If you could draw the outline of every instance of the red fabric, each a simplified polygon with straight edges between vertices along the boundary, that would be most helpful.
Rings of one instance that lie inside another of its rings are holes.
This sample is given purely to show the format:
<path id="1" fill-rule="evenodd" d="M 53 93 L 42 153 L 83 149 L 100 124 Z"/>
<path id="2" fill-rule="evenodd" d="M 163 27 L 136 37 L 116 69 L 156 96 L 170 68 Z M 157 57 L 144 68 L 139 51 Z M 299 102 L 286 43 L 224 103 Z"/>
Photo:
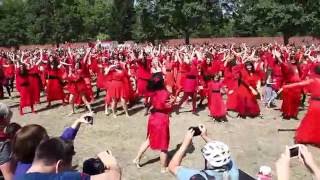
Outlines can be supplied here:
<path id="1" fill-rule="evenodd" d="M 241 79 L 242 79 L 239 87 L 237 90 L 237 105 L 236 110 L 239 114 L 241 116 L 257 117 L 260 113 L 259 105 L 258 105 L 256 97 L 251 91 L 248 87 L 249 86 L 253 86 L 251 87 L 256 88 L 257 81 L 259 80 L 259 76 L 255 74 L 249 75 L 244 69 L 241 74 Z"/>
<path id="2" fill-rule="evenodd" d="M 208 84 L 208 107 L 210 111 L 211 116 L 214 118 L 221 118 L 226 116 L 227 111 L 226 106 L 223 100 L 222 94 L 220 92 L 222 87 L 222 83 L 221 82 L 217 82 L 211 81 Z"/>
<path id="3" fill-rule="evenodd" d="M 174 87 L 175 85 L 174 73 L 175 63 L 171 61 L 167 61 L 169 62 L 166 62 L 165 67 L 166 72 L 165 73 L 165 83 L 167 86 Z"/>
<path id="4" fill-rule="evenodd" d="M 169 113 L 171 109 L 167 104 L 167 101 L 169 97 L 169 93 L 165 90 L 159 90 L 154 93 L 151 97 L 151 103 L 154 109 L 155 109 L 162 112 L 154 112 L 149 116 L 147 134 L 149 138 L 150 146 L 151 149 L 158 150 L 168 150 L 170 138 L 169 127 Z"/>
<path id="5" fill-rule="evenodd" d="M 31 86 L 30 79 L 28 75 L 24 76 L 21 76 L 19 72 L 19 69 L 17 69 L 16 82 L 16 86 L 18 91 L 20 95 L 20 104 L 19 102 L 20 108 L 29 107 L 27 106 L 32 106 L 36 103 L 35 102 L 32 95 L 31 90 Z"/>
<path id="6" fill-rule="evenodd" d="M 126 75 L 124 71 L 122 70 L 113 70 L 110 74 L 112 79 L 109 85 L 107 93 L 108 98 L 112 99 L 119 100 L 122 98 L 126 99 L 126 101 L 129 97 L 129 90 L 127 86 L 128 84 Z"/>
<path id="7" fill-rule="evenodd" d="M 226 101 L 227 108 L 228 110 L 232 110 L 235 111 L 237 107 L 237 95 L 238 81 L 239 75 L 237 71 L 237 67 L 231 67 L 233 68 L 226 67 L 224 73 L 224 83 L 226 86 L 228 90 L 227 97 L 227 103 Z"/>
<path id="8" fill-rule="evenodd" d="M 148 67 L 144 67 L 142 64 L 138 63 L 138 66 L 136 74 L 137 78 L 137 91 L 139 96 L 147 96 L 148 92 L 147 89 L 148 81 L 151 77 L 151 73 L 149 68 Z"/>
<path id="9" fill-rule="evenodd" d="M 191 64 L 190 69 L 186 74 L 186 76 L 183 83 L 183 91 L 186 92 L 191 93 L 196 92 L 198 84 L 198 70 L 196 65 L 192 65 Z M 187 76 L 192 76 L 196 78 L 190 78 Z"/>
<path id="10" fill-rule="evenodd" d="M 179 63 L 177 78 L 177 84 L 176 82 L 177 88 L 178 90 L 182 90 L 183 89 L 183 85 L 186 77 L 187 72 L 191 71 L 190 70 L 190 66 L 188 64 L 184 63 Z"/>
<path id="11" fill-rule="evenodd" d="M 318 100 L 314 100 L 310 99 L 308 110 L 305 116 L 301 122 L 300 125 L 297 130 L 296 133 L 295 139 L 297 143 L 308 144 L 313 144 L 319 146 L 320 146 L 320 130 L 319 132 L 320 121 L 319 116 L 320 118 L 320 101 Z M 320 90 L 319 92 L 320 85 L 320 81 L 318 77 L 313 83 L 309 84 L 307 88 L 310 89 L 311 97 L 320 97 Z"/>
<path id="12" fill-rule="evenodd" d="M 33 99 L 35 103 L 40 103 L 40 93 L 41 89 L 40 84 L 41 86 L 40 72 L 38 68 L 38 66 L 34 66 L 30 69 L 29 70 L 29 75 L 30 91 L 29 93 L 33 96 Z"/>
<path id="13" fill-rule="evenodd" d="M 64 91 L 63 93 L 62 76 L 62 72 L 60 69 L 56 70 L 54 70 L 50 69 L 49 71 L 48 69 L 48 79 L 46 93 L 47 91 L 47 101 L 62 100 L 64 100 L 65 96 Z"/>

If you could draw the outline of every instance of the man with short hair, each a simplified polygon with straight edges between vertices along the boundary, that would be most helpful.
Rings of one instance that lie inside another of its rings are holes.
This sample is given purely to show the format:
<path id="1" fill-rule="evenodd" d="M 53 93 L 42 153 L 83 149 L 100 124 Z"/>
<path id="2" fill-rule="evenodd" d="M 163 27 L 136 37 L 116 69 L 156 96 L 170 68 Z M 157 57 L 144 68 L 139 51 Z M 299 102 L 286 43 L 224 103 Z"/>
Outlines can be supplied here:
<path id="1" fill-rule="evenodd" d="M 88 180 L 117 180 L 121 178 L 121 171 L 118 165 L 116 160 L 110 153 L 104 152 L 98 154 L 98 156 L 105 166 L 106 170 L 102 173 L 98 175 L 93 176 L 89 176 L 85 174 L 78 172 L 74 171 L 70 171 L 72 167 L 72 158 L 75 153 L 74 151 L 74 147 L 71 141 L 64 140 L 60 138 L 52 138 L 48 140 L 41 143 L 38 147 L 36 151 L 34 160 L 31 167 L 26 174 L 18 178 L 20 180 L 42 180 Z"/>
<path id="2" fill-rule="evenodd" d="M 190 145 L 195 132 L 192 128 L 186 134 L 182 144 L 178 151 L 175 154 L 169 164 L 169 168 L 170 172 L 174 175 L 180 180 L 222 180 L 226 179 L 231 180 L 239 180 L 239 172 L 237 167 L 235 163 L 232 159 L 229 149 L 227 145 L 219 141 L 212 141 L 207 135 L 207 131 L 203 124 L 198 126 L 201 132 L 201 137 L 205 140 L 206 144 L 202 149 L 202 154 L 205 160 L 205 170 L 200 170 L 188 168 L 181 166 L 182 158 L 184 157 L 189 145 Z"/>

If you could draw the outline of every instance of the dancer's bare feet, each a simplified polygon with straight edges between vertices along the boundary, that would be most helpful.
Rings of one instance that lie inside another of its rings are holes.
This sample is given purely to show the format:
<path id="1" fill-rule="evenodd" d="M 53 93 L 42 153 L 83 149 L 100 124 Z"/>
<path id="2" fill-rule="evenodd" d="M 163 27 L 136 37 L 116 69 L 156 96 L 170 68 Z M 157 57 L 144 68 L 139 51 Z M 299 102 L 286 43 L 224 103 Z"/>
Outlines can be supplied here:
<path id="1" fill-rule="evenodd" d="M 132 164 L 135 164 L 137 168 L 141 168 L 140 163 L 138 159 L 134 159 L 132 162 L 134 163 Z"/>

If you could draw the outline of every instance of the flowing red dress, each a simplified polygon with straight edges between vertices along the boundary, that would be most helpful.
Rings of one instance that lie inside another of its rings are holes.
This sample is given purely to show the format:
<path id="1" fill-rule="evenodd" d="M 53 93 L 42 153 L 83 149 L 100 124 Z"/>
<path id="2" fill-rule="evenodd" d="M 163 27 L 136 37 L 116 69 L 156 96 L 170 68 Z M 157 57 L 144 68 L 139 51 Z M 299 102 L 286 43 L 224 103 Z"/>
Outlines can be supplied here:
<path id="1" fill-rule="evenodd" d="M 165 82 L 166 86 L 168 86 L 174 88 L 175 86 L 174 72 L 175 64 L 174 62 L 170 60 L 171 61 L 166 61 L 165 68 Z"/>
<path id="2" fill-rule="evenodd" d="M 46 90 L 47 94 L 47 101 L 49 102 L 57 100 L 64 100 L 65 96 L 63 89 L 62 79 L 63 73 L 60 69 L 53 69 L 49 68 L 47 72 L 47 86 Z"/>
<path id="3" fill-rule="evenodd" d="M 255 90 L 256 88 L 257 83 L 260 79 L 259 75 L 255 74 L 256 73 L 250 74 L 245 70 L 241 70 L 241 82 L 238 89 L 237 90 L 237 105 L 236 110 L 239 114 L 240 117 L 254 117 L 259 116 L 260 112 L 260 110 L 256 97 L 257 96 L 253 94 L 249 88 L 249 86 L 253 87 Z"/>
<path id="4" fill-rule="evenodd" d="M 38 66 L 33 66 L 33 67 L 29 69 L 29 74 L 28 74 L 30 86 L 30 92 L 29 92 L 33 97 L 33 99 L 36 104 L 40 103 L 40 98 L 41 84 L 40 72 Z"/>
<path id="5" fill-rule="evenodd" d="M 222 118 L 226 116 L 227 109 L 222 97 L 221 90 L 222 86 L 223 86 L 221 82 L 210 81 L 208 84 L 208 107 L 210 111 L 210 115 L 214 118 Z"/>
<path id="6" fill-rule="evenodd" d="M 298 114 L 299 108 L 301 101 L 301 94 L 302 90 L 300 87 L 296 87 L 298 88 L 288 89 L 284 89 L 282 93 L 282 98 L 283 100 L 281 110 L 283 114 L 283 117 L 288 118 L 296 118 Z M 293 83 L 301 81 L 300 80 L 299 74 L 297 66 L 289 64 L 282 64 L 282 69 L 285 83 L 288 84 Z"/>
<path id="7" fill-rule="evenodd" d="M 151 94 L 151 103 L 153 107 L 152 113 L 150 114 L 148 122 L 147 134 L 150 144 L 150 148 L 154 150 L 158 150 L 167 151 L 169 146 L 170 137 L 169 128 L 169 113 L 171 112 L 171 108 L 167 103 L 167 102 L 169 98 L 169 92 L 166 90 L 159 90 Z"/>
<path id="8" fill-rule="evenodd" d="M 148 94 L 147 87 L 148 81 L 151 77 L 150 67 L 144 67 L 144 65 L 142 63 L 138 62 L 137 70 L 136 74 L 137 80 L 137 88 L 138 96 L 143 97 L 147 96 Z"/>
<path id="9" fill-rule="evenodd" d="M 191 71 L 190 70 L 190 65 L 186 63 L 182 62 L 184 63 L 179 63 L 177 77 L 176 86 L 177 84 L 177 89 L 178 93 L 179 91 L 183 90 L 184 83 L 186 76 L 187 72 Z"/>
<path id="10" fill-rule="evenodd" d="M 297 143 L 302 144 L 312 144 L 318 146 L 320 146 L 320 133 L 319 129 L 320 125 L 320 90 L 319 92 L 320 86 L 320 78 L 318 75 L 318 78 L 313 78 L 309 80 L 307 80 L 309 84 L 303 85 L 291 86 L 290 90 L 299 87 L 303 87 L 307 88 L 311 95 L 309 102 L 309 105 L 308 110 L 301 122 L 296 132 L 295 139 Z"/>
<path id="11" fill-rule="evenodd" d="M 31 93 L 30 93 L 32 88 L 31 87 L 30 79 L 28 74 L 24 76 L 23 77 L 20 73 L 20 69 L 18 68 L 16 71 L 16 87 L 20 95 L 20 109 L 24 108 L 25 107 L 32 106 L 36 103 L 35 102 Z"/>
<path id="12" fill-rule="evenodd" d="M 183 91 L 187 93 L 193 93 L 197 91 L 198 81 L 198 69 L 196 64 L 191 64 L 193 65 L 190 65 L 189 71 L 185 73 L 186 75 L 183 82 Z"/>
<path id="13" fill-rule="evenodd" d="M 228 90 L 227 94 L 227 98 L 226 105 L 228 110 L 232 111 L 236 111 L 237 105 L 237 98 L 238 98 L 237 94 L 237 90 L 239 85 L 238 81 L 239 77 L 240 66 L 235 66 L 233 67 L 226 67 L 224 71 L 224 83 L 226 86 Z"/>
<path id="14" fill-rule="evenodd" d="M 129 92 L 126 86 L 128 82 L 125 81 L 127 81 L 127 77 L 125 72 L 123 71 L 125 70 L 111 70 L 110 75 L 111 81 L 110 81 L 107 93 L 107 95 L 109 99 L 119 100 L 122 98 L 126 100 L 128 100 L 129 96 Z"/>

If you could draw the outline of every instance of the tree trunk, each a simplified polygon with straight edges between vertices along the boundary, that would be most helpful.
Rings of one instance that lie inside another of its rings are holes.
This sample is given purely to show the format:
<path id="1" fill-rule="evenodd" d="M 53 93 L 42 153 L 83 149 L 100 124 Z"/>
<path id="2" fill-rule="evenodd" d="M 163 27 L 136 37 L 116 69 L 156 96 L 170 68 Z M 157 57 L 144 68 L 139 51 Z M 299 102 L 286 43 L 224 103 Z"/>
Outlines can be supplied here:
<path id="1" fill-rule="evenodd" d="M 285 45 L 289 44 L 289 40 L 291 36 L 287 33 L 284 33 L 283 37 L 284 43 Z"/>
<path id="2" fill-rule="evenodd" d="M 185 32 L 185 44 L 189 45 L 190 41 L 190 36 L 189 32 Z"/>

